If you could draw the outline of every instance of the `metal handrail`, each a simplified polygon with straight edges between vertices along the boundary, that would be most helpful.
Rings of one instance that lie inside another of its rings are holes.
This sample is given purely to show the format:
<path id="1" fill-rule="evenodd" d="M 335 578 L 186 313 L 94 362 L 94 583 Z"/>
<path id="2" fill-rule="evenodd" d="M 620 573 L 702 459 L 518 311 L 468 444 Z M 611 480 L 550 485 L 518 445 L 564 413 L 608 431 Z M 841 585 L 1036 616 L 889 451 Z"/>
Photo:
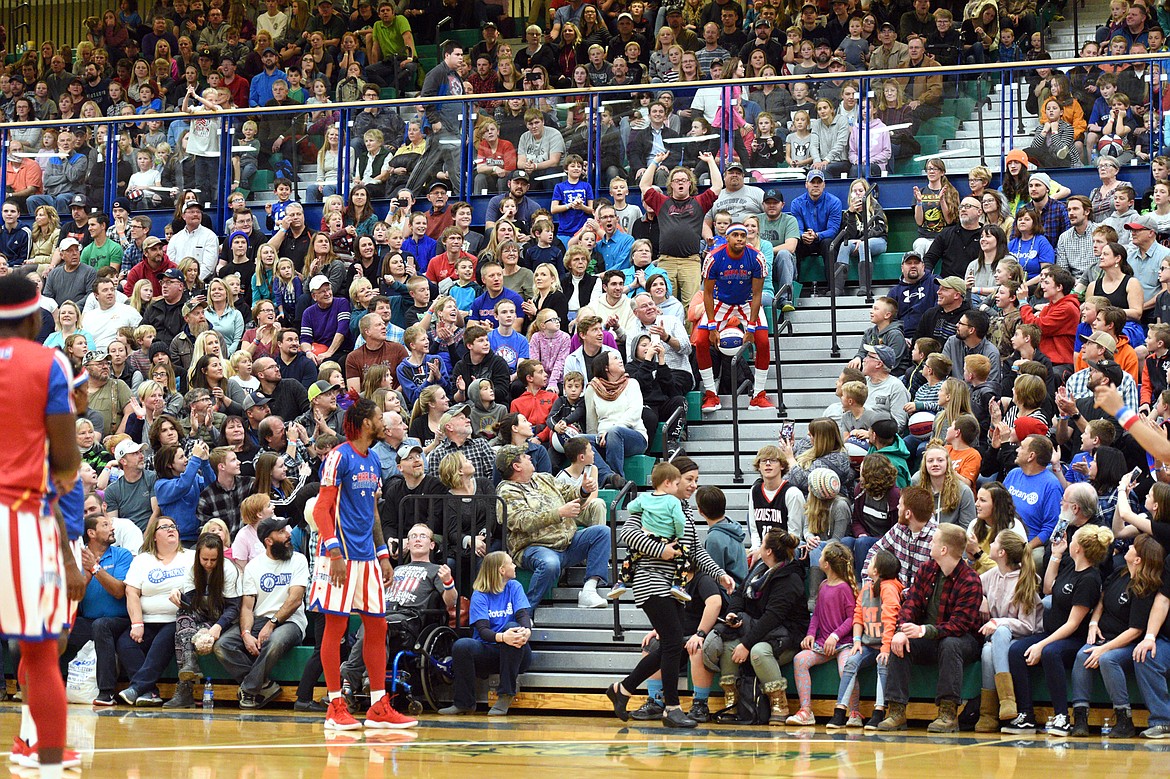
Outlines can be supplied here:
<path id="1" fill-rule="evenodd" d="M 663 454 L 667 462 L 673 461 L 674 457 L 682 450 L 681 442 L 681 438 L 676 438 L 673 433 L 681 420 L 685 418 L 686 410 L 686 406 L 677 408 L 668 418 L 663 427 Z"/>
<path id="2" fill-rule="evenodd" d="M 786 329 L 791 336 L 793 330 L 791 321 L 783 315 L 781 299 L 786 290 L 791 295 L 792 289 L 791 284 L 786 284 L 776 291 L 772 304 L 772 315 L 773 329 L 771 334 L 773 346 L 772 360 L 776 370 L 777 385 L 776 390 L 777 400 L 776 405 L 778 418 L 783 418 L 786 413 L 786 407 L 783 399 L 782 372 L 780 358 L 780 332 Z"/>
<path id="3" fill-rule="evenodd" d="M 617 512 L 628 497 L 637 492 L 637 484 L 631 480 L 626 483 L 607 507 L 607 522 L 610 528 L 611 546 L 611 558 L 612 582 L 616 583 L 619 578 L 618 549 L 618 533 Z M 621 623 L 620 614 L 620 603 L 616 598 L 613 602 L 613 640 L 618 641 L 624 641 L 624 630 Z"/>
<path id="4" fill-rule="evenodd" d="M 739 484 L 745 481 L 740 462 L 738 398 L 744 394 L 746 390 L 752 390 L 752 383 L 751 379 L 745 379 L 737 388 L 731 398 L 733 445 L 733 455 L 734 469 L 733 482 Z M 735 371 L 735 360 L 725 360 L 726 370 Z"/>

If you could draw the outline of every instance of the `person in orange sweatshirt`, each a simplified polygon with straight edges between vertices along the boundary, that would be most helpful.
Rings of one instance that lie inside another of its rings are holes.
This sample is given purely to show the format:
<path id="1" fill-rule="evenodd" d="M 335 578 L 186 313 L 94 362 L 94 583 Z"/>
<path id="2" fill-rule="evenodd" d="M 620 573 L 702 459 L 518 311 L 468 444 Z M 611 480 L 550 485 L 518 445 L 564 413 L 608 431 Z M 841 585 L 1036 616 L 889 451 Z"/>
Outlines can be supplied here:
<path id="1" fill-rule="evenodd" d="M 865 730 L 875 730 L 885 716 L 884 691 L 888 658 L 900 608 L 903 586 L 898 577 L 899 560 L 887 551 L 878 551 L 871 559 L 855 608 L 853 624 L 853 645 L 840 678 L 839 693 L 833 717 L 827 724 L 827 728 L 861 727 L 863 722 L 859 711 L 848 712 L 847 707 L 855 689 L 857 673 L 864 667 L 876 663 L 878 677 L 874 711 L 869 722 L 864 724 Z"/>

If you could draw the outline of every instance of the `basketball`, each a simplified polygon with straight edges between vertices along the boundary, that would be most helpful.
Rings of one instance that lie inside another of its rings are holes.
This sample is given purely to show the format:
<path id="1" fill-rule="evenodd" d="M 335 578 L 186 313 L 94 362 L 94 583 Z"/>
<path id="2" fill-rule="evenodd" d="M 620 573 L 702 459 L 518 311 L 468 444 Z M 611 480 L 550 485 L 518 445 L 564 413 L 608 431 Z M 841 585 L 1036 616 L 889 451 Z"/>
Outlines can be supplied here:
<path id="1" fill-rule="evenodd" d="M 737 356 L 744 346 L 745 334 L 738 319 L 733 316 L 719 332 L 718 347 L 724 355 L 731 357 Z"/>
<path id="2" fill-rule="evenodd" d="M 908 428 L 911 435 L 921 437 L 930 435 L 934 425 L 935 418 L 935 414 L 927 411 L 918 411 L 911 415 L 908 422 Z"/>

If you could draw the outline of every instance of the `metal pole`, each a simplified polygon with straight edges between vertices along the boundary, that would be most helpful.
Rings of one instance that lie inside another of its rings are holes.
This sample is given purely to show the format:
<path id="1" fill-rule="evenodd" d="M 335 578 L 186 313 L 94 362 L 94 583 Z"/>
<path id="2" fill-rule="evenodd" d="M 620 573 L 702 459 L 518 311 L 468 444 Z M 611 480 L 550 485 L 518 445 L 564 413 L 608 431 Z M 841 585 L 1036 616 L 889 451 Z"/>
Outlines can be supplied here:
<path id="1" fill-rule="evenodd" d="M 780 340 L 779 336 L 781 330 L 786 328 L 791 332 L 791 324 L 786 318 L 782 323 L 780 318 L 781 312 L 781 306 L 779 294 L 773 300 L 772 307 L 774 328 L 772 333 L 773 351 L 773 363 L 776 369 L 777 389 L 776 388 L 777 400 L 776 405 L 778 418 L 783 418 L 786 413 L 786 409 L 783 398 Z"/>
<path id="2" fill-rule="evenodd" d="M 0 192 L 7 193 L 7 166 L 9 155 L 9 130 L 5 127 L 0 129 Z"/>
<path id="3" fill-rule="evenodd" d="M 117 192 L 117 157 L 118 151 L 117 146 L 118 124 L 111 123 L 107 125 L 107 133 L 105 155 L 105 179 L 102 210 L 108 214 L 112 209 L 112 204 Z"/>
<path id="4" fill-rule="evenodd" d="M 352 110 L 347 108 L 340 112 L 338 129 L 339 133 L 338 163 L 336 177 L 336 189 L 348 203 L 350 184 L 349 175 L 352 151 L 350 146 L 352 129 Z M 392 193 L 386 193 L 393 197 Z"/>

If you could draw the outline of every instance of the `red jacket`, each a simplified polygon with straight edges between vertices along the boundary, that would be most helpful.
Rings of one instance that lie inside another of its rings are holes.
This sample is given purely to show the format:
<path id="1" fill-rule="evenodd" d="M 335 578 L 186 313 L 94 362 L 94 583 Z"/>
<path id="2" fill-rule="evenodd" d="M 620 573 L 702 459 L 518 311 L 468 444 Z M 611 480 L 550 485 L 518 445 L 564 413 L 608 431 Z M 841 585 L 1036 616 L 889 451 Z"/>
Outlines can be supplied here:
<path id="1" fill-rule="evenodd" d="M 166 271 L 172 268 L 177 268 L 177 265 L 164 254 L 162 261 L 157 269 L 151 269 L 145 258 L 137 263 L 127 274 L 123 287 L 123 292 L 128 296 L 132 294 L 134 287 L 139 280 L 150 280 L 155 297 L 161 296 L 161 288 L 160 277 Z M 241 279 L 242 283 L 250 285 L 251 279 Z"/>
<path id="2" fill-rule="evenodd" d="M 1059 300 L 1046 306 L 1036 314 L 1030 305 L 1023 305 L 1020 310 L 1021 322 L 1037 325 L 1041 331 L 1041 339 L 1040 350 L 1056 365 L 1073 363 L 1075 334 L 1081 317 L 1079 299 L 1072 295 L 1066 295 Z"/>
<path id="3" fill-rule="evenodd" d="M 546 422 L 553 405 L 559 396 L 555 392 L 545 389 L 540 389 L 535 395 L 526 391 L 511 402 L 510 413 L 522 413 L 537 431 L 537 437 L 544 443 L 549 443 L 552 429 L 546 426 Z"/>

